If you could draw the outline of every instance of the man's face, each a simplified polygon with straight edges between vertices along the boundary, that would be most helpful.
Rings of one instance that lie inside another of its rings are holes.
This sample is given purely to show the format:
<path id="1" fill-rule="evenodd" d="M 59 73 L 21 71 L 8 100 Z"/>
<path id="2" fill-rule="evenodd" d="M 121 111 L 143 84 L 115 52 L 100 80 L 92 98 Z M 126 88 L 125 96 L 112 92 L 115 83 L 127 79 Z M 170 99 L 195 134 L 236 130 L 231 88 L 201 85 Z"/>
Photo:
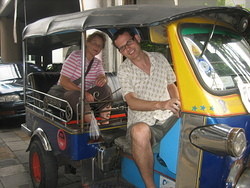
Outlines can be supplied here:
<path id="1" fill-rule="evenodd" d="M 126 32 L 121 35 L 120 34 L 116 40 L 115 39 L 115 44 L 120 52 L 121 54 L 130 59 L 136 58 L 139 53 L 141 49 L 138 43 L 138 35 L 135 35 L 133 38 L 130 34 Z"/>

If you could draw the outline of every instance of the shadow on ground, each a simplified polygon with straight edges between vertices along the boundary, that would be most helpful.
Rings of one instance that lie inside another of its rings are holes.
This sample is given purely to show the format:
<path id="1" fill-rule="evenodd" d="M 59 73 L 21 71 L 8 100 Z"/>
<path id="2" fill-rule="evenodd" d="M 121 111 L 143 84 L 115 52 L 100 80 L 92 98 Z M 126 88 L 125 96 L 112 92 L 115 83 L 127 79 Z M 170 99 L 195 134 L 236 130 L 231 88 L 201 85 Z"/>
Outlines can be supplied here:
<path id="1" fill-rule="evenodd" d="M 11 119 L 6 119 L 0 120 L 0 129 L 12 129 L 16 128 L 21 127 L 21 124 L 25 122 L 25 118 L 15 118 Z"/>

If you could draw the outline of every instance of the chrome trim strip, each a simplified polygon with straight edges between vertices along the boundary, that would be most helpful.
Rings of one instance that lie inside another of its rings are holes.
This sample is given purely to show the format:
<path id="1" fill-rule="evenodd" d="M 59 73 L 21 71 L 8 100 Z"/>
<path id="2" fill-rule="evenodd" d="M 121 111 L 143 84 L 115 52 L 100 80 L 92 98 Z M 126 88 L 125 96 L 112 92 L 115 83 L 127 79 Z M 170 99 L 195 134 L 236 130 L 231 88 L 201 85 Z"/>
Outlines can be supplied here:
<path id="1" fill-rule="evenodd" d="M 33 135 L 32 134 L 32 131 L 27 127 L 25 123 L 24 123 L 20 125 L 22 126 L 21 127 L 22 131 L 23 131 L 29 136 Z"/>
<path id="2" fill-rule="evenodd" d="M 235 188 L 246 188 L 250 187 L 250 168 L 246 168 L 248 169 L 245 169 L 242 175 L 241 175 L 239 180 L 238 183 L 237 183 Z"/>
<path id="3" fill-rule="evenodd" d="M 178 165 L 177 170 L 176 188 L 185 187 L 199 188 L 199 180 L 202 160 L 202 156 L 203 152 L 198 148 L 194 146 L 190 143 L 189 136 L 192 130 L 198 126 L 203 126 L 204 124 L 204 116 L 195 115 L 191 114 L 183 114 L 183 122 L 182 126 L 180 140 L 181 138 L 179 153 Z"/>

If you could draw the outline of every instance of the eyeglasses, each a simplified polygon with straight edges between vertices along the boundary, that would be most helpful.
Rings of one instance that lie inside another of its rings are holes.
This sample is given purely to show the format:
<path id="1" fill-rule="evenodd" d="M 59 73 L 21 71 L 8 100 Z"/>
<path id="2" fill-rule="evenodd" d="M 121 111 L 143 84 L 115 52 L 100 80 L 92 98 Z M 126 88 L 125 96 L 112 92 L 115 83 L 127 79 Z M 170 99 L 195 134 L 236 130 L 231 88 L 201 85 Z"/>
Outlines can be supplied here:
<path id="1" fill-rule="evenodd" d="M 118 47 L 119 52 L 124 52 L 126 48 L 127 47 L 131 46 L 134 42 L 134 39 L 136 38 L 133 37 L 127 41 L 125 45 L 124 45 L 119 48 Z"/>

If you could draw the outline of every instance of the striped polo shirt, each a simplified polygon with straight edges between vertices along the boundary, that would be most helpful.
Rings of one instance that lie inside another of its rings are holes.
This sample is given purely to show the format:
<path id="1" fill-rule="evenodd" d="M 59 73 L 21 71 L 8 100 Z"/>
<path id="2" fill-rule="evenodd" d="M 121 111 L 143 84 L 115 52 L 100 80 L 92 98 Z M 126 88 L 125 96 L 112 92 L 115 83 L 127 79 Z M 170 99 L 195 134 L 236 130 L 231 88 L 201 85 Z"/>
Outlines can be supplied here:
<path id="1" fill-rule="evenodd" d="M 61 71 L 61 75 L 63 75 L 67 77 L 72 81 L 76 80 L 81 77 L 82 57 L 82 51 L 80 50 L 75 50 L 77 51 L 73 51 L 68 57 L 63 64 L 62 70 Z M 85 90 L 87 90 L 95 86 L 95 81 L 98 75 L 103 74 L 105 74 L 102 61 L 95 57 L 92 65 L 90 70 L 87 75 L 85 79 Z M 90 62 L 86 58 L 85 65 L 84 73 L 85 72 Z"/>

